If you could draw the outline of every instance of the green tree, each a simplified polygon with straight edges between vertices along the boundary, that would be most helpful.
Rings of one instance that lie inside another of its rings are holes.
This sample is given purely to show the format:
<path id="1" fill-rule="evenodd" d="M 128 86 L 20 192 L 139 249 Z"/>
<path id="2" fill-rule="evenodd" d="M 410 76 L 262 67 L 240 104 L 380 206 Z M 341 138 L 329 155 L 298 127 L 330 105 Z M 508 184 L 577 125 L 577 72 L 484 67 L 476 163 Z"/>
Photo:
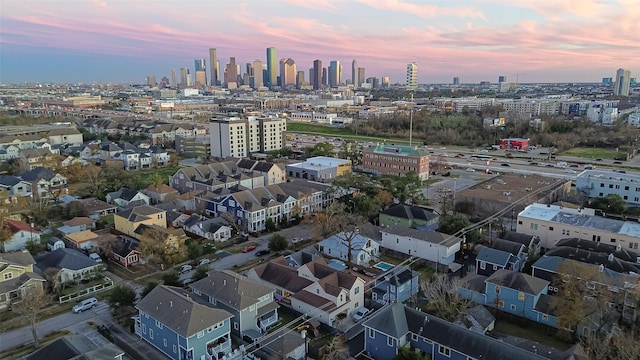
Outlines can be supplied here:
<path id="1" fill-rule="evenodd" d="M 397 354 L 392 360 L 431 360 L 431 356 L 428 354 L 421 351 L 414 351 L 407 345 L 400 347 L 400 348 Z"/>
<path id="2" fill-rule="evenodd" d="M 362 164 L 362 155 L 363 147 L 359 141 L 351 140 L 344 140 L 341 145 L 339 153 L 340 157 L 346 159 L 351 160 L 353 166 L 357 166 Z"/>
<path id="3" fill-rule="evenodd" d="M 448 215 L 450 216 L 441 217 L 439 222 L 439 226 L 437 230 L 439 232 L 452 235 L 465 228 L 471 225 L 471 222 L 465 217 L 458 216 L 452 215 Z M 467 241 L 474 242 L 480 240 L 480 234 L 477 229 L 476 230 L 468 231 L 465 234 Z"/>
<path id="4" fill-rule="evenodd" d="M 379 180 L 383 187 L 387 190 L 402 204 L 409 203 L 414 204 L 418 203 L 425 199 L 422 190 L 422 182 L 416 173 L 412 171 L 402 176 L 385 175 L 381 176 Z"/>
<path id="5" fill-rule="evenodd" d="M 320 142 L 315 145 L 311 151 L 311 156 L 326 156 L 331 157 L 335 156 L 334 146 L 332 144 L 324 142 Z"/>
<path id="6" fill-rule="evenodd" d="M 268 246 L 271 251 L 278 252 L 284 250 L 288 248 L 288 243 L 287 239 L 283 236 L 279 234 L 273 234 L 269 240 L 269 242 Z"/>
<path id="7" fill-rule="evenodd" d="M 158 284 L 158 282 L 154 281 L 151 281 L 147 282 L 142 292 L 141 297 L 142 298 L 143 298 L 151 292 Z"/>
<path id="8" fill-rule="evenodd" d="M 109 301 L 110 306 L 114 309 L 121 307 L 134 306 L 137 296 L 134 290 L 129 287 L 125 285 L 115 285 L 109 297 Z"/>
<path id="9" fill-rule="evenodd" d="M 265 227 L 268 232 L 271 232 L 276 230 L 276 225 L 273 219 L 271 218 L 267 218 L 265 222 Z"/>
<path id="10" fill-rule="evenodd" d="M 592 200 L 591 201 L 590 207 L 601 210 L 605 213 L 616 214 L 623 214 L 626 209 L 626 202 L 619 195 L 615 194 L 610 194 L 604 197 L 599 197 Z"/>
<path id="11" fill-rule="evenodd" d="M 212 269 L 206 264 L 202 264 L 204 265 L 199 265 L 196 269 L 192 277 L 192 281 L 197 281 L 204 278 L 208 276 L 208 272 Z"/>
<path id="12" fill-rule="evenodd" d="M 179 274 L 175 271 L 171 271 L 166 273 L 165 273 L 162 278 L 164 285 L 173 286 L 182 286 L 181 281 L 180 283 L 180 278 Z"/>

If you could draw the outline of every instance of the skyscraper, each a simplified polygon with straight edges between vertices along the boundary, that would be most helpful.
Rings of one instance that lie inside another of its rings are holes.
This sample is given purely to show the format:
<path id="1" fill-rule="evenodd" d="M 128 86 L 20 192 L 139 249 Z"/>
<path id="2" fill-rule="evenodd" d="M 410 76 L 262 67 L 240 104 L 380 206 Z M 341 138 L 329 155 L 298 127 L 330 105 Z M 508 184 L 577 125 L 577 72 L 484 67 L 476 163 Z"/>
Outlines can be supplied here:
<path id="1" fill-rule="evenodd" d="M 413 63 L 407 64 L 406 81 L 406 85 L 407 89 L 416 89 L 418 85 L 417 79 L 418 75 L 418 64 L 414 62 Z"/>
<path id="2" fill-rule="evenodd" d="M 289 58 L 284 58 L 280 60 L 280 85 L 283 87 L 290 85 L 296 85 L 296 76 L 297 74 L 296 65 L 293 59 Z"/>
<path id="3" fill-rule="evenodd" d="M 170 82 L 171 87 L 177 87 L 177 73 L 175 69 L 172 69 L 171 72 L 171 84 Z"/>
<path id="4" fill-rule="evenodd" d="M 235 57 L 230 57 L 230 61 L 227 65 L 225 69 L 225 85 L 226 83 L 228 88 L 230 83 L 233 83 L 232 87 L 238 86 L 237 85 L 237 78 L 238 80 L 237 70 L 238 68 L 235 59 Z"/>
<path id="5" fill-rule="evenodd" d="M 196 85 L 202 86 L 207 84 L 206 71 L 206 60 L 204 59 L 196 59 L 194 60 L 195 66 L 195 81 Z"/>
<path id="6" fill-rule="evenodd" d="M 266 49 L 267 63 L 267 70 L 268 76 L 266 80 L 266 87 L 277 86 L 277 69 L 278 63 L 277 65 L 276 47 L 271 47 Z"/>
<path id="7" fill-rule="evenodd" d="M 191 86 L 191 78 L 189 69 L 190 68 L 184 67 L 180 69 L 180 74 L 181 82 L 180 84 L 185 87 Z"/>
<path id="8" fill-rule="evenodd" d="M 263 64 L 261 60 L 257 59 L 253 61 L 253 78 L 252 85 L 253 89 L 257 89 L 264 86 L 263 75 Z"/>
<path id="9" fill-rule="evenodd" d="M 327 68 L 323 67 L 322 70 L 321 86 L 323 87 L 327 85 L 328 83 L 328 73 Z"/>
<path id="10" fill-rule="evenodd" d="M 352 74 L 351 72 L 352 78 L 351 78 L 354 88 L 358 88 L 360 84 L 358 74 L 358 65 L 356 59 L 353 59 L 352 62 Z"/>
<path id="11" fill-rule="evenodd" d="M 313 63 L 313 74 L 312 78 L 313 90 L 317 90 L 322 88 L 322 82 L 323 70 L 322 61 L 320 60 L 315 60 Z"/>
<path id="12" fill-rule="evenodd" d="M 629 91 L 631 78 L 631 74 L 630 70 L 621 68 L 617 70 L 615 79 L 614 88 L 614 95 L 621 96 L 629 96 Z"/>
<path id="13" fill-rule="evenodd" d="M 210 48 L 209 51 L 209 62 L 210 72 L 209 81 L 209 85 L 215 86 L 219 85 L 219 66 L 217 58 L 217 50 L 214 48 Z"/>
<path id="14" fill-rule="evenodd" d="M 297 87 L 298 87 L 302 86 L 305 82 L 305 72 L 303 71 L 297 71 L 297 75 L 296 82 Z"/>
<path id="15" fill-rule="evenodd" d="M 499 76 L 498 78 L 498 82 L 501 83 L 505 82 L 507 81 L 507 77 L 505 76 Z"/>
<path id="16" fill-rule="evenodd" d="M 390 77 L 386 76 L 384 77 L 382 77 L 382 88 L 386 88 L 385 89 L 390 87 Z"/>
<path id="17" fill-rule="evenodd" d="M 454 77 L 453 80 L 453 85 L 459 85 L 459 77 Z"/>
<path id="18" fill-rule="evenodd" d="M 361 87 L 362 83 L 364 83 L 366 78 L 365 75 L 365 69 L 364 67 L 360 67 L 357 69 L 358 75 L 358 83 L 356 87 Z"/>
<path id="19" fill-rule="evenodd" d="M 328 83 L 329 87 L 337 87 L 340 83 L 339 76 L 340 78 L 340 62 L 338 61 L 331 61 L 329 66 L 328 75 Z"/>
<path id="20" fill-rule="evenodd" d="M 156 78 L 155 76 L 147 76 L 146 81 L 147 85 L 153 87 L 157 85 Z"/>

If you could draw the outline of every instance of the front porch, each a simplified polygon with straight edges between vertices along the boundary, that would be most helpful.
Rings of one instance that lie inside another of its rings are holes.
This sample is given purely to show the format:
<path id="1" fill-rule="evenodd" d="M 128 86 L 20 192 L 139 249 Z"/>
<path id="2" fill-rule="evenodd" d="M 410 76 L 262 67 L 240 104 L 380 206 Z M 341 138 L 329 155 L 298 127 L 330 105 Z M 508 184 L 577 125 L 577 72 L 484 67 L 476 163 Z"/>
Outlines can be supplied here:
<path id="1" fill-rule="evenodd" d="M 220 337 L 208 343 L 207 342 L 206 360 L 219 360 L 227 354 L 231 352 L 231 339 L 229 334 Z"/>

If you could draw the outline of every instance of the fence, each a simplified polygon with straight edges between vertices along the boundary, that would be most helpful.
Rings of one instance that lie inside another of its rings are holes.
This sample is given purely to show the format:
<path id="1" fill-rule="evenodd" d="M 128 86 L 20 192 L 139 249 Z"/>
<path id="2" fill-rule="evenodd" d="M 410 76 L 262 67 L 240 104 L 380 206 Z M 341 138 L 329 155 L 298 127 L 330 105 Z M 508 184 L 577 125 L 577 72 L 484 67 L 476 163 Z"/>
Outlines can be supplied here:
<path id="1" fill-rule="evenodd" d="M 60 296 L 58 300 L 60 304 L 65 303 L 90 294 L 95 293 L 106 290 L 110 289 L 114 286 L 113 280 L 105 276 L 105 281 L 102 283 L 79 291 L 71 294 L 65 295 Z"/>

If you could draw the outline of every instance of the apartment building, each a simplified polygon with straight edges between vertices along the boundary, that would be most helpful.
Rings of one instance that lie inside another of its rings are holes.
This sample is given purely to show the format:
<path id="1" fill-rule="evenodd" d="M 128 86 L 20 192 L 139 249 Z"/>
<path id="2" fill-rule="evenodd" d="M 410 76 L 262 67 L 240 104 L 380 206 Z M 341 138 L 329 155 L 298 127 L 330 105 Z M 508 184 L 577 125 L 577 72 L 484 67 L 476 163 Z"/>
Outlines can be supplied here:
<path id="1" fill-rule="evenodd" d="M 401 176 L 413 171 L 419 176 L 421 180 L 427 180 L 429 176 L 429 157 L 427 152 L 422 151 L 406 146 L 386 145 L 382 144 L 372 148 L 367 149 L 363 151 L 363 161 L 362 166 L 363 170 L 378 175 L 383 174 Z"/>
<path id="2" fill-rule="evenodd" d="M 605 197 L 608 195 L 619 195 L 629 205 L 640 205 L 640 173 L 620 173 L 611 171 L 597 170 L 586 170 L 578 174 L 576 181 L 576 190 L 586 195 L 590 198 Z"/>
<path id="3" fill-rule="evenodd" d="M 250 117 L 245 119 L 237 117 L 230 117 L 222 119 L 214 119 L 210 121 L 211 152 L 211 156 L 218 157 L 246 157 L 253 153 L 264 152 L 281 149 L 285 143 L 284 137 L 286 130 L 286 119 L 270 118 L 262 118 Z"/>
<path id="4" fill-rule="evenodd" d="M 584 208 L 576 209 L 553 205 L 535 203 L 528 206 L 518 214 L 516 232 L 540 237 L 542 247 L 549 249 L 555 247 L 559 240 L 567 238 L 577 238 L 610 244 L 637 251 L 640 240 L 640 224 L 636 221 L 625 221 L 596 216 L 594 209 Z"/>

